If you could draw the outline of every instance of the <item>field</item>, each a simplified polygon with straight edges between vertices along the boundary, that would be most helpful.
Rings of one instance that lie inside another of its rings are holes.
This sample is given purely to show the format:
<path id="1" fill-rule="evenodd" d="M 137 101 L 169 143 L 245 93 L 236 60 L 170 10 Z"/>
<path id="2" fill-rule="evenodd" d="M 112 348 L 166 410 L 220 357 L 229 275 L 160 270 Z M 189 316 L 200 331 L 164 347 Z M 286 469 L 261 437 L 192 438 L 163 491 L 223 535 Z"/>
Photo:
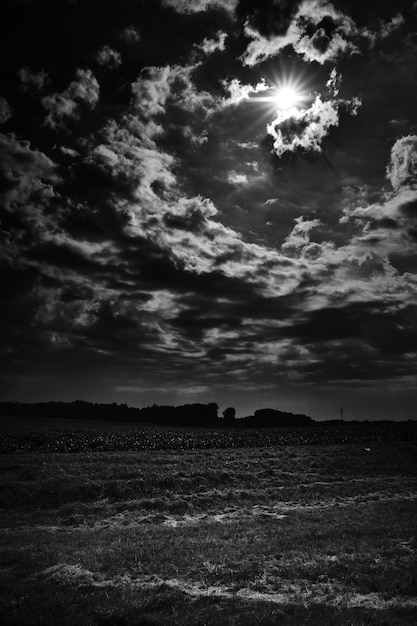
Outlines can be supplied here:
<path id="1" fill-rule="evenodd" d="M 290 432 L 284 445 L 276 445 L 274 432 L 252 433 L 251 446 L 240 432 L 219 433 L 217 441 L 212 432 L 160 431 L 149 429 L 147 441 L 160 441 L 147 449 L 118 450 L 119 443 L 134 435 L 134 429 L 98 428 L 38 428 L 38 441 L 26 424 L 15 430 L 5 429 L 0 436 L 4 453 L 0 456 L 1 554 L 0 622 L 9 625 L 204 625 L 301 624 L 388 625 L 417 623 L 417 441 L 405 437 L 359 436 L 343 443 L 294 441 Z M 91 442 L 102 436 L 101 444 L 91 448 Z M 54 452 L 60 440 L 63 452 Z"/>

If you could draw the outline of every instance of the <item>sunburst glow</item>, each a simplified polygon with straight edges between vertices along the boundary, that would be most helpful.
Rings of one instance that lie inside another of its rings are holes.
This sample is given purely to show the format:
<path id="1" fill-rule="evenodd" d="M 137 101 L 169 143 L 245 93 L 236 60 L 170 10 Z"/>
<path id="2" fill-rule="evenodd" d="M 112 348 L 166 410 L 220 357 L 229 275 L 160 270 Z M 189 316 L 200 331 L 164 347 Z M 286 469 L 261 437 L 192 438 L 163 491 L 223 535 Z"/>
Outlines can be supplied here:
<path id="1" fill-rule="evenodd" d="M 279 109 L 286 110 L 291 108 L 297 105 L 301 101 L 302 97 L 293 86 L 284 86 L 277 89 L 272 97 L 273 100 Z"/>
<path id="2" fill-rule="evenodd" d="M 252 103 L 256 102 L 270 104 L 274 109 L 286 114 L 295 108 L 304 107 L 305 103 L 311 99 L 306 82 L 300 77 L 289 75 L 285 76 L 277 77 L 272 81 L 267 83 L 264 79 L 252 90 L 256 93 L 247 97 Z"/>

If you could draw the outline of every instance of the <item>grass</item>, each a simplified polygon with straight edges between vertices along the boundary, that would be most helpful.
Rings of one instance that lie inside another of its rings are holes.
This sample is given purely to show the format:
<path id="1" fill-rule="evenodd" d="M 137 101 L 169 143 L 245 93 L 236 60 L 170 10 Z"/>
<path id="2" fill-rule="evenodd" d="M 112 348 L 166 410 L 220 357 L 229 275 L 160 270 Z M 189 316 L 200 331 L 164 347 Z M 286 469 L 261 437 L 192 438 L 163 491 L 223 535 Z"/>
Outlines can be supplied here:
<path id="1" fill-rule="evenodd" d="M 0 559 L 0 621 L 9 624 L 151 625 L 246 624 L 379 624 L 415 624 L 417 620 L 417 488 L 417 441 L 384 443 L 223 449 L 4 455 L 0 459 Z"/>

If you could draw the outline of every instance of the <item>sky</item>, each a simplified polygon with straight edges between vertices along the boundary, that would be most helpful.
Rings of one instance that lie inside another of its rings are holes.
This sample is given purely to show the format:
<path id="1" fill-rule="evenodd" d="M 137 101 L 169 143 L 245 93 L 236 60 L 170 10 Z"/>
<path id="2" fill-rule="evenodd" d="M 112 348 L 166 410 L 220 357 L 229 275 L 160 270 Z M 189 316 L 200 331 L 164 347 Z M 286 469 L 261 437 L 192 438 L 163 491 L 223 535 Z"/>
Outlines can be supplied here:
<path id="1" fill-rule="evenodd" d="M 309 415 L 315 419 L 338 419 L 342 405 L 345 419 L 409 419 L 417 416 L 417 3 L 412 0 L 267 0 L 2 0 L 0 7 L 0 242 L 0 400 L 32 402 L 53 400 L 127 403 L 132 406 L 218 402 L 219 412 L 232 405 L 242 417 L 263 406 Z"/>

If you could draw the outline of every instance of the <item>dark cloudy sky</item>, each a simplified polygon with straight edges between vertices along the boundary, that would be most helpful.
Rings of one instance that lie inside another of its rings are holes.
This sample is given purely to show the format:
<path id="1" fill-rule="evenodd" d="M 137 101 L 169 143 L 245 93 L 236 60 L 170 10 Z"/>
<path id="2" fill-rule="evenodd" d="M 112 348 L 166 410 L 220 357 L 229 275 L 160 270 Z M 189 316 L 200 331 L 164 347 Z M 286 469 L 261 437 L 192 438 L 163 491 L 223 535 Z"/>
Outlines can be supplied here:
<path id="1" fill-rule="evenodd" d="M 265 405 L 310 415 L 316 419 L 338 417 L 341 404 L 348 419 L 413 418 L 417 407 L 417 3 L 412 0 L 267 0 L 2 0 L 0 5 L 1 287 L 0 400 L 32 401 L 81 399 L 137 405 L 217 401 L 221 410 L 232 404 L 241 416 Z"/>

